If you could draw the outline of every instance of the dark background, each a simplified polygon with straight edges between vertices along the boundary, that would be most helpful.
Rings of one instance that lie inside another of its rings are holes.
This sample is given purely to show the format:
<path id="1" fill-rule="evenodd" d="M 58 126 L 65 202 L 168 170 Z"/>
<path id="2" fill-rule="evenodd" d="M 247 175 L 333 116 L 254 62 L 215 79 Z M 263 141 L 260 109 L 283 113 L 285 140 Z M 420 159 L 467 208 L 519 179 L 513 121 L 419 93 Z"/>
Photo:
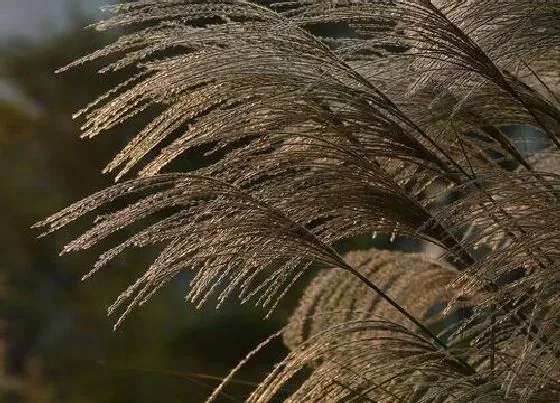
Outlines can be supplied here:
<path id="1" fill-rule="evenodd" d="M 222 377 L 251 349 L 281 326 L 293 305 L 288 300 L 271 320 L 263 321 L 264 313 L 251 306 L 241 306 L 233 301 L 217 312 L 211 304 L 200 312 L 183 302 L 189 277 L 178 278 L 149 304 L 136 312 L 116 333 L 111 329 L 116 318 L 107 318 L 106 309 L 122 289 L 145 269 L 156 254 L 154 250 L 127 254 L 85 284 L 78 279 L 93 265 L 96 251 L 58 257 L 61 247 L 84 229 L 88 222 L 79 222 L 68 230 L 37 240 L 37 232 L 30 229 L 32 223 L 111 183 L 113 179 L 99 172 L 137 128 L 127 126 L 91 142 L 79 140 L 79 122 L 72 122 L 71 114 L 99 95 L 123 76 L 96 77 L 94 63 L 61 75 L 54 75 L 55 69 L 111 40 L 118 33 L 102 34 L 81 28 L 99 17 L 96 11 L 102 0 L 63 1 L 57 0 L 0 0 L 0 355 L 0 402 L 153 402 L 159 399 L 166 402 L 201 402 L 219 382 L 211 377 Z M 279 341 L 265 351 L 239 376 L 241 381 L 259 381 L 285 351 Z M 222 401 L 239 401 L 252 387 L 239 382 L 227 391 L 233 396 Z"/>

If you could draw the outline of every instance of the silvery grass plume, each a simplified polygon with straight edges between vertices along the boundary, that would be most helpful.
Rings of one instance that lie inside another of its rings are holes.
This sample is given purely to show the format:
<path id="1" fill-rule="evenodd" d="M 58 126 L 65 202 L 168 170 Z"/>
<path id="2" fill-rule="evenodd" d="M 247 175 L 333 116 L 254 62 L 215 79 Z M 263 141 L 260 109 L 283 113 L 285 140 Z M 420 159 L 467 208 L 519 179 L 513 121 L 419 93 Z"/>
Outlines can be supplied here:
<path id="1" fill-rule="evenodd" d="M 112 60 L 100 73 L 128 69 L 130 78 L 81 110 L 83 137 L 95 137 L 136 117 L 155 116 L 108 164 L 104 172 L 114 173 L 117 180 L 136 171 L 138 177 L 117 184 L 76 203 L 36 225 L 50 233 L 99 208 L 129 202 L 125 208 L 97 217 L 91 229 L 65 247 L 63 253 L 88 248 L 124 229 L 138 229 L 127 240 L 102 253 L 87 278 L 128 248 L 162 245 L 162 252 L 141 277 L 119 296 L 109 312 L 118 312 L 117 325 L 181 271 L 195 273 L 186 298 L 199 306 L 216 294 L 220 304 L 232 294 L 272 309 L 305 270 L 319 265 L 321 272 L 309 286 L 287 327 L 259 346 L 247 359 L 282 334 L 291 352 L 250 395 L 248 402 L 270 402 L 296 373 L 309 374 L 287 401 L 378 402 L 560 402 L 560 196 L 559 155 L 560 141 L 560 2 L 527 0 L 497 1 L 472 0 L 280 1 L 273 4 L 244 1 L 150 0 L 105 7 L 110 18 L 93 26 L 99 30 L 122 28 L 125 33 L 114 43 L 70 64 L 62 71 L 105 56 Z M 338 254 L 335 245 L 342 240 L 377 232 L 414 238 L 440 246 L 446 255 L 434 262 L 421 255 L 375 250 Z M 171 162 L 203 148 L 209 163 L 188 172 L 169 172 Z M 522 142 L 508 134 L 513 126 L 527 133 Z M 208 399 L 214 400 L 245 359 Z"/>

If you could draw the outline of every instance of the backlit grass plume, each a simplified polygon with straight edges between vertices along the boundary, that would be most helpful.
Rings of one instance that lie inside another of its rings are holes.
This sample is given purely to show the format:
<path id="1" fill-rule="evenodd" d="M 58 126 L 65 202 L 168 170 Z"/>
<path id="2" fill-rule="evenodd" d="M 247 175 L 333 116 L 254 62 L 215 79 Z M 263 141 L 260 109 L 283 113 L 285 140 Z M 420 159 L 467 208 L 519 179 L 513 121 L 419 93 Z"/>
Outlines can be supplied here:
<path id="1" fill-rule="evenodd" d="M 320 269 L 282 333 L 291 352 L 248 397 L 249 402 L 269 402 L 300 370 L 307 374 L 288 400 L 296 402 L 551 402 L 560 400 L 560 123 L 560 3 L 553 1 L 414 0 L 299 1 L 257 2 L 242 1 L 148 0 L 105 7 L 110 17 L 94 26 L 99 30 L 118 28 L 124 33 L 115 43 L 73 62 L 62 71 L 106 56 L 110 61 L 101 73 L 125 70 L 131 77 L 75 114 L 84 119 L 83 138 L 109 134 L 114 127 L 140 118 L 149 121 L 104 168 L 119 180 L 136 172 L 138 178 L 122 181 L 75 204 L 35 225 L 50 233 L 95 210 L 114 206 L 117 211 L 97 216 L 91 229 L 67 245 L 63 252 L 86 249 L 124 229 L 133 235 L 101 254 L 87 278 L 126 249 L 159 245 L 161 253 L 141 277 L 119 296 L 109 312 L 120 311 L 117 324 L 181 271 L 193 272 L 187 299 L 200 306 L 215 294 L 221 304 L 231 293 L 272 309 L 299 277 L 312 266 Z M 337 242 L 376 233 L 415 238 L 445 251 L 437 263 L 422 255 L 374 250 L 338 254 Z M 198 168 L 174 172 L 183 158 L 204 152 L 204 161 Z M 211 396 L 214 400 L 242 362 Z"/>

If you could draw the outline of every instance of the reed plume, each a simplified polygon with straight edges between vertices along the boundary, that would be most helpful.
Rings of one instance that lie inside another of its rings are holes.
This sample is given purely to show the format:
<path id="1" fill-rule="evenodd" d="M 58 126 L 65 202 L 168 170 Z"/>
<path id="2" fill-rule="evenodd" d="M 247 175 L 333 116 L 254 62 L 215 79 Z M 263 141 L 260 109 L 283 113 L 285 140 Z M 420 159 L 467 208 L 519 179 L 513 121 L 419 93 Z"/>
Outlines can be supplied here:
<path id="1" fill-rule="evenodd" d="M 282 334 L 291 352 L 250 395 L 248 402 L 271 402 L 287 382 L 306 367 L 311 372 L 287 401 L 424 402 L 548 402 L 560 400 L 560 269 L 559 149 L 560 145 L 560 3 L 523 0 L 505 2 L 476 0 L 278 1 L 273 4 L 247 1 L 149 0 L 104 7 L 111 16 L 93 26 L 99 30 L 119 28 L 124 32 L 117 41 L 72 63 L 60 71 L 103 57 L 111 60 L 99 73 L 128 70 L 131 77 L 75 114 L 84 120 L 82 137 L 108 136 L 114 127 L 142 117 L 153 117 L 104 168 L 119 180 L 136 172 L 137 178 L 122 181 L 77 203 L 35 225 L 50 233 L 93 211 L 126 202 L 127 206 L 96 217 L 91 229 L 64 247 L 63 253 L 88 248 L 128 227 L 137 231 L 123 242 L 102 253 L 87 278 L 128 248 L 161 245 L 162 251 L 146 272 L 118 297 L 109 312 L 119 311 L 116 326 L 181 271 L 194 272 L 186 299 L 200 306 L 215 294 L 220 304 L 232 294 L 272 309 L 307 269 L 320 268 Z M 429 261 L 426 256 L 375 250 L 339 254 L 337 242 L 377 232 L 412 238 L 440 247 L 444 252 L 439 261 Z M 173 162 L 194 151 L 205 150 L 205 164 L 189 171 L 172 172 Z M 513 127 L 526 133 L 521 142 L 510 134 Z M 223 384 L 209 398 L 218 397 Z"/>

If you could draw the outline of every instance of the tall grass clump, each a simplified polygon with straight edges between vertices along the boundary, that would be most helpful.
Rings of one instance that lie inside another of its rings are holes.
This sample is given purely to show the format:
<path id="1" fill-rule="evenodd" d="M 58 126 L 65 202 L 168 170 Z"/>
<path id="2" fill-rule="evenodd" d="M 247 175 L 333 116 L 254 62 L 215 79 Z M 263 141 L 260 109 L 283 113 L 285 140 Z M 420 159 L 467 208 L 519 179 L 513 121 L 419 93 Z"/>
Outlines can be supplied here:
<path id="1" fill-rule="evenodd" d="M 116 326 L 180 272 L 193 272 L 186 299 L 199 306 L 210 300 L 222 303 L 232 294 L 272 310 L 294 283 L 310 268 L 319 268 L 286 327 L 274 337 L 282 337 L 291 351 L 252 392 L 247 402 L 271 402 L 289 381 L 302 377 L 287 402 L 560 402 L 560 2 L 527 0 L 497 1 L 475 0 L 306 0 L 266 2 L 234 0 L 148 0 L 105 7 L 110 16 L 94 26 L 97 30 L 122 29 L 122 36 L 115 42 L 66 66 L 62 71 L 104 57 L 109 61 L 101 74 L 124 70 L 130 77 L 78 112 L 85 139 L 107 134 L 116 126 L 141 119 L 148 122 L 104 168 L 119 182 L 76 203 L 35 225 L 48 234 L 95 210 L 113 207 L 113 211 L 96 216 L 91 229 L 66 245 L 63 253 L 109 244 L 105 238 L 124 231 L 129 236 L 102 252 L 87 278 L 129 248 L 157 246 L 161 252 L 141 276 L 118 297 L 108 311 L 117 315 Z M 339 241 L 377 233 L 416 239 L 442 250 L 439 260 L 424 255 L 374 249 L 339 253 Z M 181 162 L 203 152 L 205 157 L 196 168 L 184 168 Z M 223 384 L 208 399 L 219 397 Z"/>

